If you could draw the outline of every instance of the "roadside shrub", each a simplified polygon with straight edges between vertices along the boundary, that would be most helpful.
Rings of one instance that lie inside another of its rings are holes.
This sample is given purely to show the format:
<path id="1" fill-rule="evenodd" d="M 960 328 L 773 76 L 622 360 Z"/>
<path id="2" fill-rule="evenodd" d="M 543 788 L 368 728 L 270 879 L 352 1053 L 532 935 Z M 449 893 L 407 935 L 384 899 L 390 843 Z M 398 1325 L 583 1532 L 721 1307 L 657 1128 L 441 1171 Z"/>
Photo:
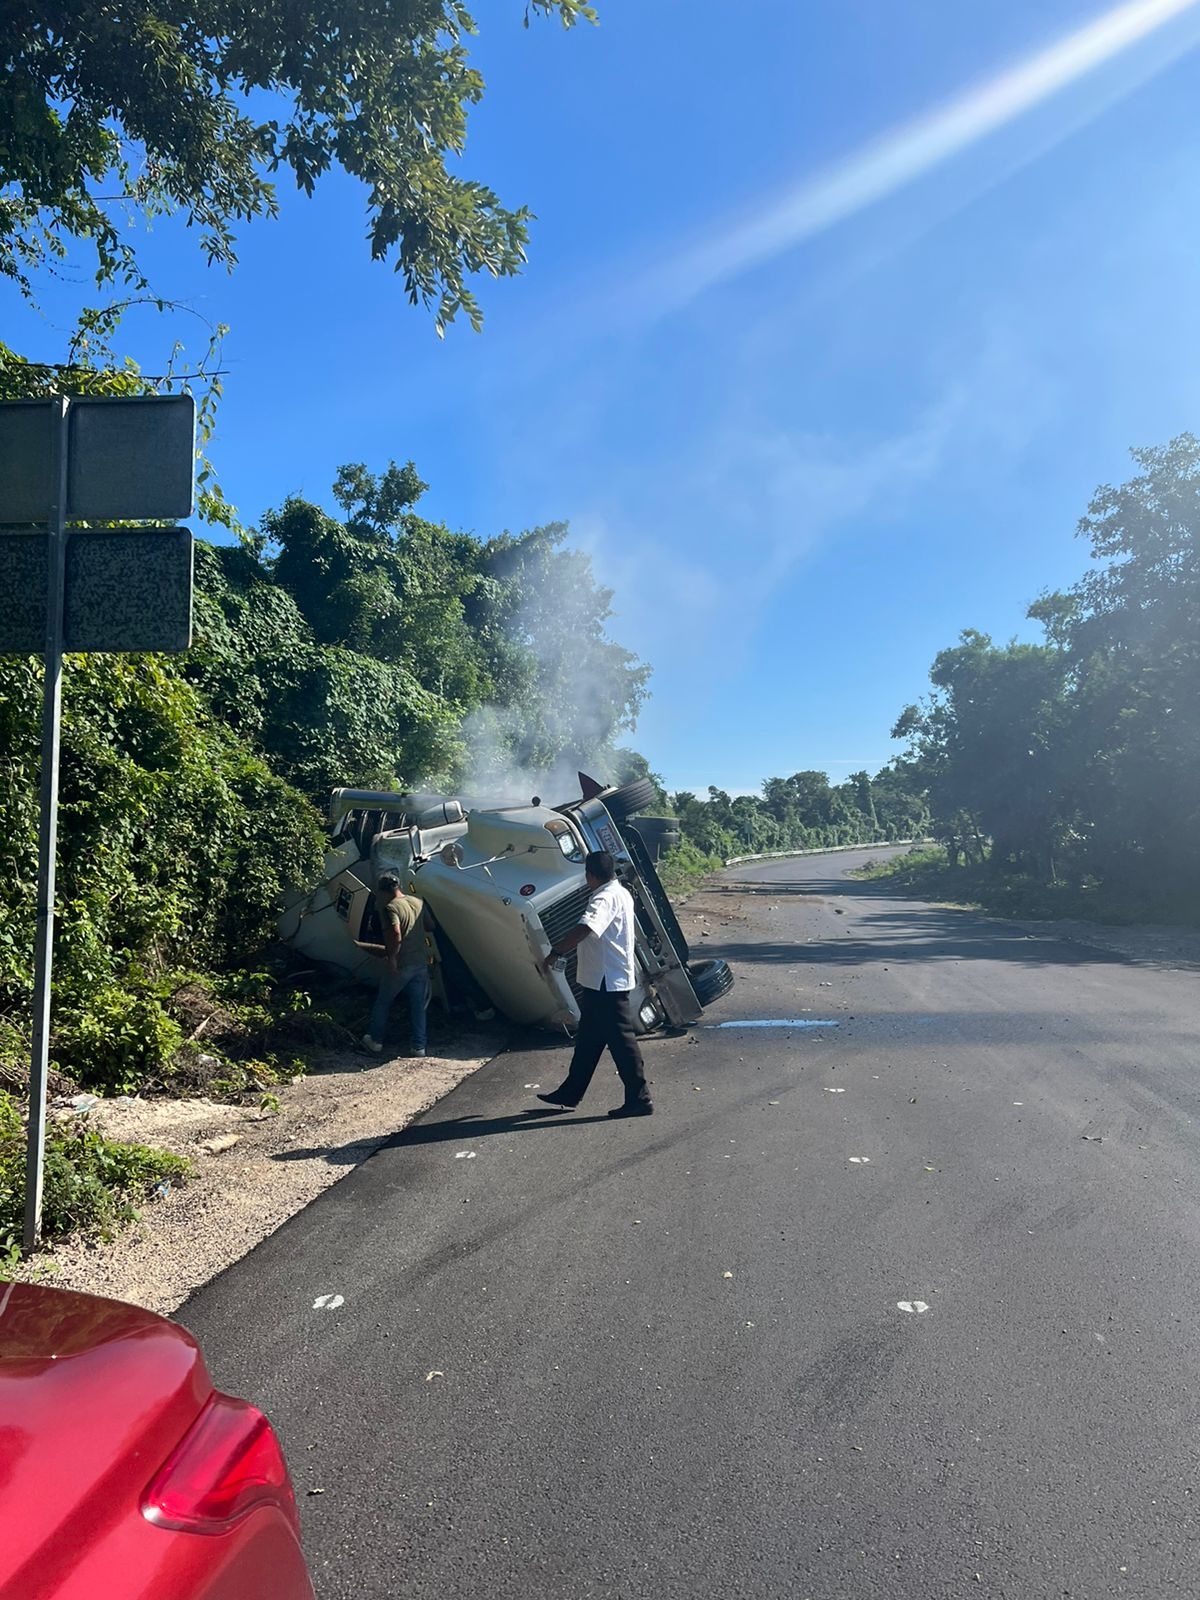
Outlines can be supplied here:
<path id="1" fill-rule="evenodd" d="M 152 995 L 131 993 L 123 987 L 109 985 L 89 992 L 86 1008 L 58 1007 L 53 1039 L 54 1057 L 72 1062 L 76 1074 L 92 1089 L 115 1093 L 133 1092 L 172 1058 L 184 1039 L 180 1028 Z"/>
<path id="2" fill-rule="evenodd" d="M 75 1118 L 67 1122 L 52 1121 L 48 1126 L 43 1209 L 43 1235 L 47 1241 L 73 1233 L 110 1237 L 118 1226 L 137 1217 L 136 1205 L 163 1183 L 180 1184 L 192 1170 L 185 1158 L 140 1145 L 108 1141 L 86 1125 L 85 1119 Z M 13 1259 L 21 1237 L 25 1187 L 26 1131 L 18 1105 L 11 1096 L 0 1091 L 0 1275 L 5 1258 Z"/>
<path id="3" fill-rule="evenodd" d="M 694 888 L 708 875 L 720 869 L 723 865 L 722 857 L 704 853 L 689 839 L 685 837 L 661 859 L 658 865 L 659 877 L 669 894 L 687 893 Z"/>

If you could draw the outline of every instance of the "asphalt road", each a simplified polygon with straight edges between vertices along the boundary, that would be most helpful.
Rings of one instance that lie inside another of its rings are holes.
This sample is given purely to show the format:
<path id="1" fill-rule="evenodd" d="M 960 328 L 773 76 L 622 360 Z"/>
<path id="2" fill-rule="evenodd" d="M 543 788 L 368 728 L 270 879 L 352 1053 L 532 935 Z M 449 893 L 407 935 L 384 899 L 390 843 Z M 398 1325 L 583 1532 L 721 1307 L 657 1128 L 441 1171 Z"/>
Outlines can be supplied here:
<path id="1" fill-rule="evenodd" d="M 854 858 L 831 856 L 734 869 L 728 877 L 760 884 L 741 923 L 713 914 L 705 950 L 728 955 L 739 982 L 688 1038 L 654 1040 L 646 1050 L 658 1109 L 653 1120 L 608 1123 L 603 1112 L 620 1097 L 607 1063 L 576 1115 L 528 1116 L 529 1084 L 556 1085 L 566 1053 L 551 1042 L 502 1056 L 196 1297 L 180 1315 L 202 1337 L 218 1382 L 260 1401 L 279 1426 L 294 1469 L 319 1596 L 662 1600 L 1157 1596 L 1200 1593 L 1200 1326 L 1200 1098 L 1197 975 L 1025 934 L 975 915 L 901 901 L 841 875 Z M 714 1026 L 782 1019 L 791 1027 Z"/>

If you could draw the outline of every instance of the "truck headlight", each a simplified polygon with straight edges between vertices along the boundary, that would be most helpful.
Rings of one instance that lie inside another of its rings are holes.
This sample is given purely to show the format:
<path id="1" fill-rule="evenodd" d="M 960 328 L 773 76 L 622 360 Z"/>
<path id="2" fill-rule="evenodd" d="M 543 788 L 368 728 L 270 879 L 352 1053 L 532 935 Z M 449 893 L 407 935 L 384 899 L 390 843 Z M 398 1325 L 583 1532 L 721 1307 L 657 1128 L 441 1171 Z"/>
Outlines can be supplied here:
<path id="1" fill-rule="evenodd" d="M 658 1013 L 656 1007 L 647 1001 L 639 1010 L 639 1017 L 643 1025 L 648 1028 L 655 1026 L 658 1020 Z"/>
<path id="2" fill-rule="evenodd" d="M 568 823 L 563 818 L 556 818 L 544 824 L 545 829 L 554 837 L 561 852 L 566 859 L 577 863 L 583 859 L 581 848 Z"/>

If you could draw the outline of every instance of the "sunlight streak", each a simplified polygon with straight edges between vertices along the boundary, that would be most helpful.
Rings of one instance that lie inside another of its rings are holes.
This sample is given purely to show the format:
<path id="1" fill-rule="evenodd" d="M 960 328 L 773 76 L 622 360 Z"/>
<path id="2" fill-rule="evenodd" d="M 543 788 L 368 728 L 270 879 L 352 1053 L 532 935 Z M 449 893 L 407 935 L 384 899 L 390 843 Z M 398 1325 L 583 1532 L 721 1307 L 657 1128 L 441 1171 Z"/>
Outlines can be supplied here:
<path id="1" fill-rule="evenodd" d="M 803 181 L 751 219 L 733 227 L 711 243 L 675 258 L 654 276 L 664 303 L 678 305 L 711 287 L 775 257 L 894 193 L 1033 109 L 1173 21 L 1195 10 L 1200 0 L 1127 0 L 1061 40 L 912 122 L 884 134 L 821 175 Z M 1196 42 L 1194 38 L 1183 41 L 1174 55 L 1181 55 Z"/>

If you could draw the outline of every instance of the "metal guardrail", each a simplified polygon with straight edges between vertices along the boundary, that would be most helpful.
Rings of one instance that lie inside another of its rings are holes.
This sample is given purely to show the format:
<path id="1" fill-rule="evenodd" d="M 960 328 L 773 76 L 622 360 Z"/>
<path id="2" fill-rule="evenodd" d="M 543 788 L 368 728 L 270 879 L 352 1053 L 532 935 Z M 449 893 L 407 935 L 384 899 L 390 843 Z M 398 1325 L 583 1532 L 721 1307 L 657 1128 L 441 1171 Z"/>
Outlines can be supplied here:
<path id="1" fill-rule="evenodd" d="M 936 841 L 926 838 L 910 838 L 906 839 L 878 840 L 836 846 L 827 846 L 772 852 L 728 858 L 724 862 L 725 867 L 773 859 L 782 859 L 902 845 L 931 844 Z"/>

